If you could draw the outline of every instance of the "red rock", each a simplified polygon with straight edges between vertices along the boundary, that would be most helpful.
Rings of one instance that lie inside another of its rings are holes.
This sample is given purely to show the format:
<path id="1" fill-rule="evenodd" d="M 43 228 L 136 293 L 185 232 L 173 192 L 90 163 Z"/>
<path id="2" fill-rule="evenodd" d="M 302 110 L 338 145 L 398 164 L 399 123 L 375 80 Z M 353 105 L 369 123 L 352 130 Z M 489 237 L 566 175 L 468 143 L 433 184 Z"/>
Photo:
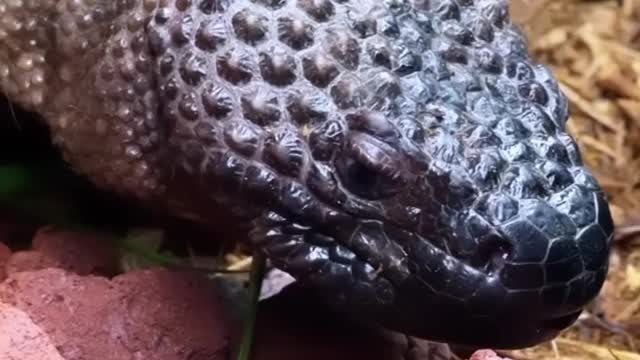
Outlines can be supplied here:
<path id="1" fill-rule="evenodd" d="M 7 360 L 64 360 L 41 328 L 35 324 L 27 314 L 9 305 L 4 304 L 0 302 L 0 344 L 0 359 Z"/>
<path id="2" fill-rule="evenodd" d="M 4 269 L 7 277 L 19 272 L 40 270 L 50 268 L 61 268 L 62 266 L 59 262 L 37 251 L 19 251 L 12 254 L 7 260 Z"/>
<path id="3" fill-rule="evenodd" d="M 225 359 L 228 347 L 227 320 L 219 298 L 211 290 L 210 283 L 200 276 L 195 274 L 175 273 L 160 269 L 127 273 L 112 280 L 95 276 L 81 276 L 58 269 L 13 273 L 0 287 L 0 302 L 10 305 L 28 314 L 35 323 L 42 328 L 65 360 L 96 359 L 110 360 L 131 359 L 171 359 L 210 360 Z"/>
<path id="4" fill-rule="evenodd" d="M 57 267 L 82 275 L 89 274 L 114 275 L 117 270 L 117 255 L 113 240 L 105 236 L 93 233 L 62 230 L 51 227 L 43 227 L 36 232 L 33 239 L 33 249 L 40 252 L 58 264 Z"/>
<path id="5" fill-rule="evenodd" d="M 117 254 L 113 245 L 108 238 L 95 234 L 60 230 L 50 227 L 44 227 L 37 231 L 32 241 L 33 250 L 15 252 L 2 267 L 7 276 L 19 272 L 40 270 L 50 268 L 58 268 L 67 270 L 81 275 L 92 274 L 111 275 L 115 274 L 117 267 Z"/>
<path id="6" fill-rule="evenodd" d="M 473 354 L 469 360 L 511 360 L 511 359 L 498 356 L 494 351 L 490 350 L 478 350 Z"/>

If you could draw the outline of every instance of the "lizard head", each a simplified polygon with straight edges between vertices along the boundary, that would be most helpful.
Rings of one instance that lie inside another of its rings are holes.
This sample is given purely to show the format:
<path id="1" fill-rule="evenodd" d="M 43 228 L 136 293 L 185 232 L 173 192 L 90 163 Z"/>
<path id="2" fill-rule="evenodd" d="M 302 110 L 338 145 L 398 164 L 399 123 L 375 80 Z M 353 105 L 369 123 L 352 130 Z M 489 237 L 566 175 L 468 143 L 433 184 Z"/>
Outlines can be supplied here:
<path id="1" fill-rule="evenodd" d="M 169 203 L 187 190 L 197 195 L 185 203 L 215 203 L 257 214 L 250 239 L 275 265 L 316 290 L 334 306 L 358 318 L 418 336 L 465 345 L 507 348 L 527 346 L 552 338 L 576 319 L 585 305 L 598 294 L 606 275 L 608 251 L 613 225 L 604 194 L 582 162 L 576 142 L 565 132 L 568 104 L 548 69 L 530 60 L 523 37 L 510 22 L 504 0 L 375 1 L 239 0 L 164 1 L 132 0 L 84 2 L 57 0 L 41 3 L 37 26 L 27 18 L 27 2 L 11 1 L 0 5 L 0 89 L 10 98 L 42 114 L 71 163 L 97 183 L 109 188 Z"/>
<path id="2" fill-rule="evenodd" d="M 334 305 L 361 319 L 372 319 L 391 328 L 437 340 L 475 346 L 524 347 L 552 338 L 576 320 L 585 305 L 597 295 L 605 279 L 613 226 L 605 196 L 581 162 L 576 144 L 541 107 L 530 105 L 516 115 L 507 115 L 509 111 L 494 113 L 501 105 L 497 100 L 481 118 L 437 100 L 429 106 L 422 118 L 396 122 L 370 113 L 346 116 L 346 122 L 318 127 L 310 136 L 311 153 L 325 151 L 331 155 L 326 163 L 315 160 L 304 177 L 305 185 L 285 184 L 274 202 L 279 208 L 258 221 L 253 239 L 276 265 L 305 282 L 317 285 Z M 550 76 L 542 67 L 537 76 Z M 562 99 L 558 91 L 549 96 Z"/>

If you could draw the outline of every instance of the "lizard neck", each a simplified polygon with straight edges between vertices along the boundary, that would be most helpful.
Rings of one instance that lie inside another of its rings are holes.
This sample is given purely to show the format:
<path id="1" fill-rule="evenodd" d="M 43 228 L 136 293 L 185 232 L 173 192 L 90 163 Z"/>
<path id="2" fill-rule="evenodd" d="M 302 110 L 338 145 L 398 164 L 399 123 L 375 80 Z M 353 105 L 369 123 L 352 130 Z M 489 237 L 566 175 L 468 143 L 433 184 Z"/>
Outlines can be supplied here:
<path id="1" fill-rule="evenodd" d="M 94 46 L 89 39 L 100 39 L 100 36 L 89 37 L 89 33 L 98 34 L 106 33 L 114 18 L 129 10 L 131 1 L 115 1 L 99 0 L 95 3 L 87 4 L 73 0 L 56 0 L 16 1 L 10 0 L 0 2 L 0 91 L 13 101 L 27 110 L 36 111 L 57 96 L 57 90 L 52 84 L 72 81 L 71 77 L 82 74 L 81 69 L 68 69 L 63 66 L 69 58 L 76 58 L 86 53 Z M 69 35 L 85 33 L 85 41 L 79 41 Z"/>
<path id="2" fill-rule="evenodd" d="M 0 91 L 22 106 L 30 110 L 40 105 L 45 101 L 47 89 L 46 79 L 50 70 L 46 63 L 47 53 L 52 44 L 50 28 L 52 21 L 55 21 L 59 0 L 45 0 L 33 2 L 9 1 L 0 4 Z"/>

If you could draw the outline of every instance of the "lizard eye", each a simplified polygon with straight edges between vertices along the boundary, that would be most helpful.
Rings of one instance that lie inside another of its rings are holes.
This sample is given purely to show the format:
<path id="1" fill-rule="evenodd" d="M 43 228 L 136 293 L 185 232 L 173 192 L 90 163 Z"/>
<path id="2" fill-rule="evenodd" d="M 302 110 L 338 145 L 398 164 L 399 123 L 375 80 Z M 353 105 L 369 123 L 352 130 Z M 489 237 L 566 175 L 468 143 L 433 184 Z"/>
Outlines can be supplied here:
<path id="1" fill-rule="evenodd" d="M 365 199 L 374 200 L 390 197 L 397 193 L 402 188 L 403 182 L 402 173 L 403 163 L 399 154 L 383 142 L 367 134 L 357 133 L 352 136 L 347 149 L 336 160 L 336 167 L 342 183 L 352 193 Z"/>

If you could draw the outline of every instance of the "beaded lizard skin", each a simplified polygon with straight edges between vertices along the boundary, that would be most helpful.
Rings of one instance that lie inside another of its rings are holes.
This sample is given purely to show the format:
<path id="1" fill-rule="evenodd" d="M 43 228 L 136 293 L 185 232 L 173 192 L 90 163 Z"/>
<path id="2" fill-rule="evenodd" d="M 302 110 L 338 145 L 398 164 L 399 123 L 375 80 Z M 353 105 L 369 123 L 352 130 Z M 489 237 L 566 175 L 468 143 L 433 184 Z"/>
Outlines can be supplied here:
<path id="1" fill-rule="evenodd" d="M 226 224 L 212 213 L 214 208 L 250 224 L 250 242 L 275 265 L 309 286 L 339 310 L 355 318 L 425 338 L 464 345 L 512 348 L 531 345 L 554 337 L 576 319 L 585 305 L 597 295 L 606 276 L 613 225 L 605 195 L 583 164 L 576 143 L 565 131 L 569 105 L 549 70 L 530 59 L 524 37 L 511 22 L 505 0 L 1 0 L 0 5 L 0 91 L 16 104 L 40 115 L 50 129 L 53 140 L 73 168 L 103 188 L 139 199 L 148 206 L 217 226 Z"/>

